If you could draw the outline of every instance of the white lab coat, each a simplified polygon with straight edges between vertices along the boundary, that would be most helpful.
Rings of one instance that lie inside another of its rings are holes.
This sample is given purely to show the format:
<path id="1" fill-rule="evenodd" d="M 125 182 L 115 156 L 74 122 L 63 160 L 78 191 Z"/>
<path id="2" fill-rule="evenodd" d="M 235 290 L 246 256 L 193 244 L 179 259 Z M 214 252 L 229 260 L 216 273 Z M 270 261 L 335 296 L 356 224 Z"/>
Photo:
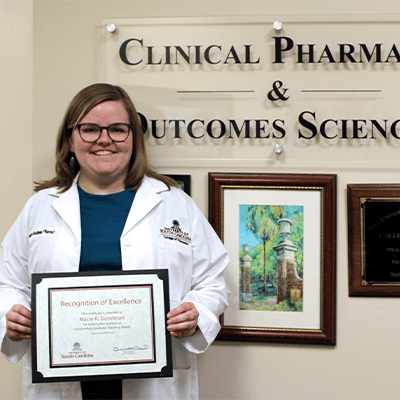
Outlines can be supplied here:
<path id="1" fill-rule="evenodd" d="M 144 380 L 128 379 L 123 381 L 123 399 L 198 399 L 196 359 L 195 354 L 204 352 L 215 338 L 220 328 L 218 317 L 226 308 L 229 291 L 224 280 L 225 268 L 229 260 L 227 253 L 213 229 L 190 197 L 177 188 L 168 189 L 165 184 L 157 180 L 145 177 L 137 192 L 121 237 L 122 266 L 124 270 L 159 268 L 169 268 L 170 296 L 171 309 L 186 301 L 193 302 L 199 312 L 198 324 L 201 330 L 192 337 L 173 340 L 174 377 Z M 73 272 L 79 269 L 81 238 L 79 198 L 76 179 L 72 187 L 62 195 L 54 188 L 43 190 L 31 197 L 4 240 L 0 248 L 0 336 L 1 352 L 13 364 L 24 358 L 23 373 L 23 399 L 81 399 L 80 382 L 31 384 L 31 371 L 30 339 L 13 343 L 6 335 L 6 314 L 14 304 L 21 304 L 30 309 L 31 273 L 60 272 Z M 188 233 L 192 242 L 188 245 L 164 238 L 160 230 L 172 226 L 174 220 L 179 221 L 181 230 Z"/>

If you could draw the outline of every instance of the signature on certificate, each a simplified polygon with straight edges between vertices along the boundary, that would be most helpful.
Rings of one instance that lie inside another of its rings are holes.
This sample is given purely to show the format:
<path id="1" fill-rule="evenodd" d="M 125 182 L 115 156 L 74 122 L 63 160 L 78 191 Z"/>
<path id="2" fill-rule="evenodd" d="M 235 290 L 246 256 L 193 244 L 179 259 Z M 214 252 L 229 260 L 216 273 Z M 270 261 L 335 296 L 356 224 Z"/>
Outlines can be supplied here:
<path id="1" fill-rule="evenodd" d="M 145 344 L 141 346 L 126 347 L 122 348 L 116 347 L 113 348 L 113 351 L 118 352 L 122 352 L 125 354 L 133 354 L 137 351 L 141 351 L 146 350 L 150 347 L 146 344 Z"/>

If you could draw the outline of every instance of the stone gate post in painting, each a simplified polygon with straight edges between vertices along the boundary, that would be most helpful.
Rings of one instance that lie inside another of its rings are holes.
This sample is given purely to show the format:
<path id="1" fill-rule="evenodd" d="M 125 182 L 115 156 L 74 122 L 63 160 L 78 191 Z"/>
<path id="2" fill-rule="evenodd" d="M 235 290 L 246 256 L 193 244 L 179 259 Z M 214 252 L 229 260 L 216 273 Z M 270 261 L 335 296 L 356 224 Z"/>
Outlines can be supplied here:
<path id="1" fill-rule="evenodd" d="M 291 303 L 302 298 L 303 296 L 303 281 L 299 276 L 297 270 L 297 266 L 294 260 L 294 255 L 298 248 L 288 239 L 291 234 L 290 228 L 293 223 L 290 219 L 281 219 L 277 221 L 280 231 L 279 235 L 281 239 L 278 245 L 273 247 L 277 254 L 278 266 L 278 297 L 277 302 L 280 303 L 286 300 Z"/>
<path id="2" fill-rule="evenodd" d="M 252 302 L 251 283 L 251 266 L 252 258 L 248 255 L 249 249 L 249 245 L 244 243 L 243 248 L 245 255 L 240 259 L 241 271 L 241 300 L 245 302 Z"/>

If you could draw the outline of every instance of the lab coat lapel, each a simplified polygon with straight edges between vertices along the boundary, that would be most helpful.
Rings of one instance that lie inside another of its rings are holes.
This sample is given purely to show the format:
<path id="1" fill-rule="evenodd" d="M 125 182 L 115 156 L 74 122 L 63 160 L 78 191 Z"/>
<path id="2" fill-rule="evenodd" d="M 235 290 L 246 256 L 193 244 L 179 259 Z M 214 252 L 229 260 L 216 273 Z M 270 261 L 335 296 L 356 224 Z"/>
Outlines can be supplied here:
<path id="1" fill-rule="evenodd" d="M 80 242 L 81 238 L 81 229 L 79 197 L 77 187 L 76 178 L 74 182 L 70 189 L 64 193 L 57 195 L 58 197 L 52 204 L 53 207 L 63 220 L 69 227 L 73 233 L 77 241 Z"/>
<path id="2" fill-rule="evenodd" d="M 144 176 L 142 183 L 137 192 L 132 206 L 125 225 L 122 235 L 123 236 L 137 224 L 141 220 L 157 206 L 162 200 L 162 198 L 159 194 L 160 192 L 168 190 L 168 188 L 165 184 L 160 181 L 155 180 Z"/>

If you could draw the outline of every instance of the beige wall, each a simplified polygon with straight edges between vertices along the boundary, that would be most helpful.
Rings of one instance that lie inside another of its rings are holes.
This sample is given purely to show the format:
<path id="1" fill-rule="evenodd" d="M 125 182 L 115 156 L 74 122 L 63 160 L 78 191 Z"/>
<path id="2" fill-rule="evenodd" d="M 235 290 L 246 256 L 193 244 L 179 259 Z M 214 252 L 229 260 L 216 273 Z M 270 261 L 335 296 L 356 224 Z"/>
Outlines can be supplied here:
<path id="1" fill-rule="evenodd" d="M 32 27 L 33 5 L 32 1 L 0 1 L 0 116 L 1 126 L 0 131 L 2 154 L 0 161 L 1 176 L 0 181 L 2 189 L 0 198 L 1 212 L 0 236 L 2 241 L 4 236 L 16 218 L 32 192 L 32 139 L 33 135 L 32 116 Z M 1 355 L 0 360 L 0 399 L 21 399 L 21 377 L 22 363 L 12 366 Z"/>
<path id="2" fill-rule="evenodd" d="M 353 15 L 370 20 L 377 14 L 400 17 L 400 3 L 396 1 L 328 1 L 203 1 L 99 1 L 95 0 L 67 1 L 58 0 L 46 1 L 0 1 L 0 38 L 1 120 L 2 156 L 0 160 L 2 189 L 1 238 L 6 233 L 32 191 L 31 181 L 52 177 L 53 171 L 55 133 L 66 106 L 73 95 L 85 85 L 101 80 L 101 18 L 142 17 L 219 16 L 264 15 L 269 18 L 273 15 L 323 15 L 335 14 L 339 17 Z M 247 164 L 240 172 L 279 172 L 338 173 L 337 332 L 337 347 L 327 347 L 217 342 L 199 359 L 200 394 L 202 399 L 389 399 L 399 398 L 400 384 L 397 373 L 400 368 L 400 353 L 398 341 L 400 306 L 398 299 L 348 298 L 346 183 L 371 182 L 399 182 L 399 171 L 395 159 L 383 161 L 385 146 L 376 146 L 376 158 L 356 164 L 347 159 L 321 163 L 308 158 L 304 147 L 299 157 L 308 161 L 296 168 L 289 162 L 270 162 L 263 166 Z M 207 174 L 209 168 L 201 165 L 187 169 L 159 165 L 161 172 L 192 174 L 193 198 L 207 215 Z M 20 399 L 20 365 L 11 368 L 4 359 L 0 357 L 0 399 Z M 224 172 L 238 172 L 237 161 L 233 160 L 212 169 Z"/>

